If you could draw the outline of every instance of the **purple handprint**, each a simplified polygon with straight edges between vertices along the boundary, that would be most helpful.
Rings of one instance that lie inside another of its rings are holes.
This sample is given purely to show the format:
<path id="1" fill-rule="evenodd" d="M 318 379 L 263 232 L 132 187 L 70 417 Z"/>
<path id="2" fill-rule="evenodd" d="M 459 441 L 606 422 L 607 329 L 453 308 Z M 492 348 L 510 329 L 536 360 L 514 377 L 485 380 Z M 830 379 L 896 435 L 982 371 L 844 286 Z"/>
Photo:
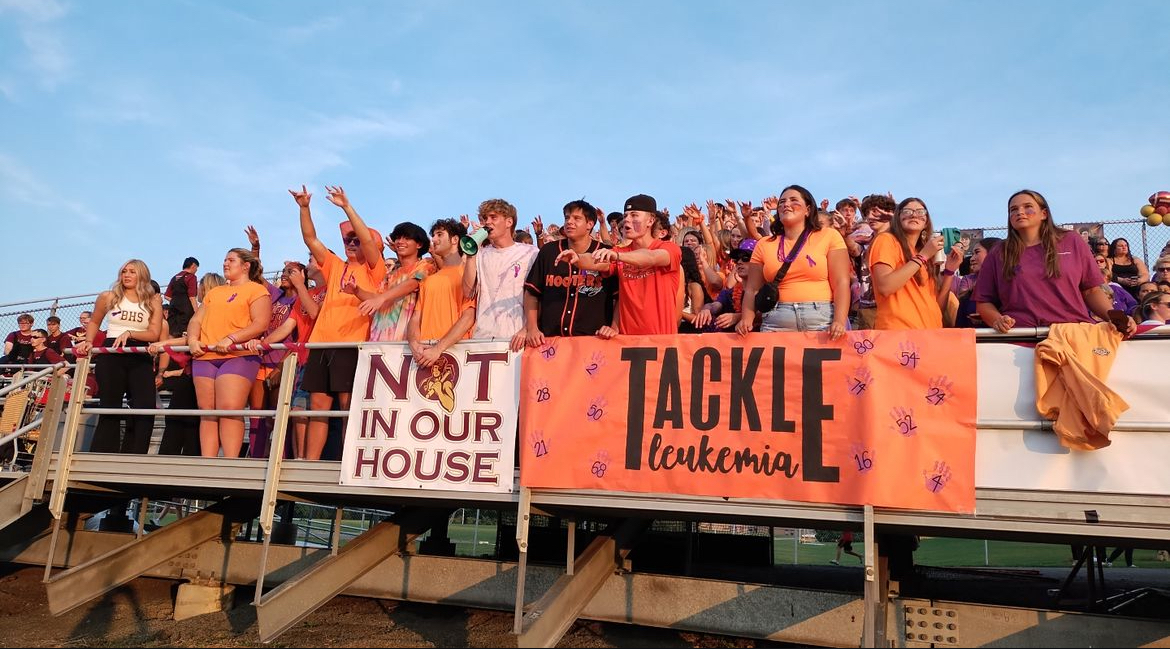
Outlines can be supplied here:
<path id="1" fill-rule="evenodd" d="M 895 421 L 890 428 L 895 430 L 904 437 L 910 437 L 915 435 L 918 427 L 915 422 L 913 409 L 898 406 L 890 410 L 889 416 Z"/>
<path id="2" fill-rule="evenodd" d="M 953 382 L 948 379 L 946 375 L 941 375 L 932 378 L 928 383 L 928 391 L 924 398 L 931 404 L 935 406 L 942 405 L 952 393 L 953 387 Z"/>
<path id="3" fill-rule="evenodd" d="M 911 369 L 916 369 L 920 359 L 920 355 L 919 350 L 915 343 L 911 340 L 903 341 L 899 346 L 899 361 L 901 366 Z"/>
<path id="4" fill-rule="evenodd" d="M 535 430 L 528 435 L 528 443 L 533 450 L 537 458 L 541 458 L 549 453 L 548 442 L 545 438 L 543 430 Z"/>
<path id="5" fill-rule="evenodd" d="M 876 455 L 875 451 L 867 449 L 859 443 L 852 443 L 850 449 L 850 458 L 856 463 L 858 472 L 863 473 L 872 470 Z"/>
<path id="6" fill-rule="evenodd" d="M 608 469 L 611 458 L 606 450 L 601 450 L 594 456 L 591 467 L 591 473 L 598 478 L 603 478 Z"/>
<path id="7" fill-rule="evenodd" d="M 923 472 L 925 483 L 925 488 L 932 493 L 938 494 L 949 482 L 953 476 L 950 468 L 945 461 L 937 460 L 931 469 Z"/>
<path id="8" fill-rule="evenodd" d="M 860 397 L 874 381 L 874 377 L 868 368 L 864 366 L 860 366 L 854 369 L 853 374 L 845 379 L 849 392 L 856 397 Z"/>

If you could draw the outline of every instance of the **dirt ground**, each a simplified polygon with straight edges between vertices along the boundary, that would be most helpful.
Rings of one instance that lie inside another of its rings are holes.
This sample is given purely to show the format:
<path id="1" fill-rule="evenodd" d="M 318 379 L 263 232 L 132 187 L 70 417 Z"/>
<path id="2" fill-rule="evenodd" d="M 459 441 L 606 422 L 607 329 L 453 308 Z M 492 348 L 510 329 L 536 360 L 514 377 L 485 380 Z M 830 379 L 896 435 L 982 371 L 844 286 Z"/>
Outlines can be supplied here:
<path id="1" fill-rule="evenodd" d="M 174 582 L 141 578 L 93 603 L 55 618 L 49 614 L 42 578 L 44 569 L 0 564 L 0 647 L 516 647 L 511 614 L 441 606 L 339 596 L 267 646 L 259 642 L 255 612 L 249 602 L 251 591 L 237 590 L 237 606 L 230 611 L 205 615 L 178 622 L 172 620 Z M 752 640 L 594 622 L 577 622 L 558 646 L 563 647 L 775 647 L 783 645 Z"/>

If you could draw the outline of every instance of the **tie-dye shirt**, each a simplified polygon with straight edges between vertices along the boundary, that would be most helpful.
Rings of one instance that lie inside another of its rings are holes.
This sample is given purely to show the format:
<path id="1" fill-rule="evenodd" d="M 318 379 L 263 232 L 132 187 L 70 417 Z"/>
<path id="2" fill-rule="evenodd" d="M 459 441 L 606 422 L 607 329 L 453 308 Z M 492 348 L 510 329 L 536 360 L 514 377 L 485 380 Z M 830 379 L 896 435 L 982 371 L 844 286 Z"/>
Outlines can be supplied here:
<path id="1" fill-rule="evenodd" d="M 401 341 L 406 340 L 407 327 L 418 302 L 418 291 L 416 290 L 373 313 L 371 321 L 369 340 L 376 342 Z M 420 282 L 436 270 L 433 260 L 428 259 L 419 261 L 409 269 L 401 268 L 386 277 L 379 290 L 380 294 L 403 282 L 413 280 Z"/>

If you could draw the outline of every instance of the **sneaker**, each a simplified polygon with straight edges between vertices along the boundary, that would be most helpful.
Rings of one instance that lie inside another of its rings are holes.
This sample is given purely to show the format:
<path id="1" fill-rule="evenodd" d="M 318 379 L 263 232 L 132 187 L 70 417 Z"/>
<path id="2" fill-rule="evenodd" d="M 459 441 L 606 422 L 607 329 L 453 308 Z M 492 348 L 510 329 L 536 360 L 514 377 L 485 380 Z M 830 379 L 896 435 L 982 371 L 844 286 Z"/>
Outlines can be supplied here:
<path id="1" fill-rule="evenodd" d="M 1112 563 L 1108 561 L 1107 560 L 1104 564 L 1105 567 L 1112 567 Z"/>
<path id="2" fill-rule="evenodd" d="M 833 565 L 840 565 L 838 560 L 833 559 L 835 560 L 830 560 L 830 563 Z"/>
<path id="3" fill-rule="evenodd" d="M 1133 568 L 1137 568 L 1136 564 L 1131 564 L 1126 567 Z"/>

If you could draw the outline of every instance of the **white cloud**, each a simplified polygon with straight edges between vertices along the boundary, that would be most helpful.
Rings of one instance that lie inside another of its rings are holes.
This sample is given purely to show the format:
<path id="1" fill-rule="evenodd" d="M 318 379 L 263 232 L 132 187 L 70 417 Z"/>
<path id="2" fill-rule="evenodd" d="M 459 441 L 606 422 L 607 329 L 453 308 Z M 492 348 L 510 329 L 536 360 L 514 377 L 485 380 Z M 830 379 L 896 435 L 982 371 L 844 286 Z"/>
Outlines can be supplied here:
<path id="1" fill-rule="evenodd" d="M 340 16 L 330 16 L 313 22 L 281 28 L 278 32 L 279 37 L 287 42 L 300 43 L 310 40 L 319 34 L 335 30 L 342 25 L 343 21 Z"/>
<path id="2" fill-rule="evenodd" d="M 64 4 L 57 0 L 0 0 L 0 14 L 9 13 L 14 13 L 32 21 L 41 22 L 55 20 L 64 16 L 67 10 Z"/>
<path id="3" fill-rule="evenodd" d="M 287 125 L 279 131 L 299 134 L 287 143 L 278 136 L 267 141 L 278 143 L 265 148 L 251 147 L 240 149 L 202 143 L 181 147 L 175 154 L 177 159 L 193 167 L 215 182 L 227 185 L 267 191 L 294 182 L 303 182 L 316 177 L 326 170 L 347 165 L 346 154 L 378 140 L 411 138 L 423 132 L 419 126 L 379 113 L 368 113 L 364 115 L 317 116 L 307 125 Z"/>
<path id="4" fill-rule="evenodd" d="M 78 108 L 77 115 L 84 119 L 106 122 L 159 125 L 172 121 L 175 109 L 166 107 L 160 92 L 151 90 L 149 84 L 133 79 L 112 80 L 108 78 L 94 88 L 96 97 Z"/>
<path id="5" fill-rule="evenodd" d="M 52 91 L 69 77 L 72 69 L 72 59 L 66 47 L 65 42 L 56 25 L 68 12 L 66 5 L 56 0 L 0 0 L 0 15 L 13 14 L 17 16 L 18 32 L 28 54 L 28 67 L 41 87 Z M 3 94 L 11 100 L 12 94 L 10 89 Z"/>
<path id="6" fill-rule="evenodd" d="M 61 195 L 53 188 L 41 180 L 30 170 L 15 159 L 0 152 L 0 197 L 6 197 L 20 203 L 49 210 L 63 210 L 80 218 L 87 225 L 99 225 L 103 223 L 103 219 L 95 214 L 82 203 Z"/>

